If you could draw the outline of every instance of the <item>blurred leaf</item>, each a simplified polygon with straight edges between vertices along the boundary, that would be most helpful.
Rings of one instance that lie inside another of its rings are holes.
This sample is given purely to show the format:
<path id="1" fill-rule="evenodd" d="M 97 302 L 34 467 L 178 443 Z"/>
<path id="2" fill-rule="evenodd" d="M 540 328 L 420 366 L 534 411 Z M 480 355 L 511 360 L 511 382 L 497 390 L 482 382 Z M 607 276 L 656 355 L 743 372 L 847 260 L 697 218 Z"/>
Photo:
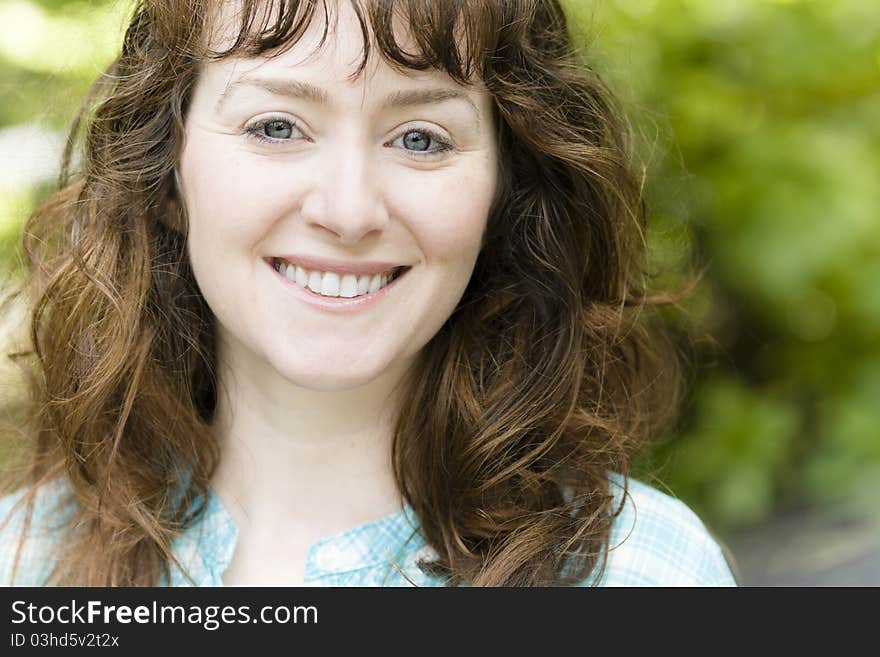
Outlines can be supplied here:
<path id="1" fill-rule="evenodd" d="M 648 164 L 650 265 L 663 287 L 678 288 L 690 264 L 708 264 L 708 272 L 682 314 L 672 314 L 682 342 L 691 342 L 696 352 L 693 387 L 678 434 L 656 453 L 668 466 L 663 477 L 673 490 L 700 511 L 710 525 L 731 528 L 757 522 L 791 497 L 817 501 L 851 494 L 876 495 L 880 473 L 880 120 L 880 3 L 863 0 L 563 0 L 585 60 L 606 76 L 633 122 L 639 157 Z M 38 124 L 51 131 L 65 130 L 88 85 L 113 57 L 131 1 L 8 0 L 0 4 L 0 127 Z M 14 269 L 23 216 L 42 193 L 0 182 L 0 268 Z"/>
<path id="2" fill-rule="evenodd" d="M 696 417 L 690 430 L 673 443 L 669 477 L 675 481 L 673 490 L 690 500 L 719 526 L 744 524 L 764 517 L 774 504 L 777 474 L 790 455 L 798 421 L 797 411 L 790 401 L 769 391 L 755 390 L 732 378 L 715 375 L 702 383 L 695 395 Z"/>

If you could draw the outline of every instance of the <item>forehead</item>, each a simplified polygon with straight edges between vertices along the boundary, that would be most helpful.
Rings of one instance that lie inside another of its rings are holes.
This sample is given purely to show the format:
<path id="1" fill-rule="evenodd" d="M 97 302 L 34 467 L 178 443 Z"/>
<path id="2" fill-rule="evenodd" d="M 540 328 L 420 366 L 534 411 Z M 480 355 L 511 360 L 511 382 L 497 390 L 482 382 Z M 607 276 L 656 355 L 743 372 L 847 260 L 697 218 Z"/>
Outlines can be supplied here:
<path id="1" fill-rule="evenodd" d="M 303 30 L 277 47 L 258 54 L 236 45 L 246 24 L 241 2 L 224 3 L 222 12 L 215 17 L 210 46 L 216 52 L 232 51 L 231 55 L 209 63 L 202 69 L 200 87 L 216 99 L 216 110 L 247 96 L 256 89 L 274 94 L 306 98 L 328 109 L 348 106 L 378 110 L 398 106 L 440 102 L 454 98 L 464 101 L 459 107 L 470 106 L 477 124 L 482 125 L 491 116 L 493 100 L 481 80 L 472 75 L 467 81 L 457 80 L 445 71 L 431 66 L 419 71 L 390 61 L 378 46 L 364 15 L 359 16 L 349 0 L 340 0 L 335 3 L 328 2 L 328 12 L 318 11 L 302 22 Z M 409 53 L 419 52 L 403 14 L 397 13 L 393 27 L 396 44 Z M 256 24 L 263 27 L 258 16 Z"/>
<path id="2" fill-rule="evenodd" d="M 216 61 L 235 60 L 236 68 L 242 70 L 265 66 L 273 68 L 308 68 L 318 74 L 335 78 L 342 74 L 353 80 L 362 75 L 372 77 L 378 73 L 418 79 L 454 79 L 437 64 L 419 68 L 403 66 L 387 55 L 389 32 L 393 42 L 391 47 L 409 54 L 421 53 L 410 27 L 410 21 L 403 9 L 397 9 L 383 22 L 381 39 L 377 39 L 376 31 L 370 23 L 371 0 L 320 0 L 279 3 L 266 0 L 232 0 L 213 4 L 206 24 L 205 41 L 209 52 L 222 54 Z M 462 83 L 480 86 L 479 78 L 469 75 Z M 459 47 L 457 43 L 449 46 L 454 49 Z"/>

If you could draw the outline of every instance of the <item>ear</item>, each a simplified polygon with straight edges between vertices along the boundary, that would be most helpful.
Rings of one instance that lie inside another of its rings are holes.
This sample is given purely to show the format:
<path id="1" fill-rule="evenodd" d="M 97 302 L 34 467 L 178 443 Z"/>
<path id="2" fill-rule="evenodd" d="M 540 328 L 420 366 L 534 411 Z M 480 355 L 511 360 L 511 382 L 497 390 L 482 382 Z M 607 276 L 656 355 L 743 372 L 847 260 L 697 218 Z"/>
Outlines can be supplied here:
<path id="1" fill-rule="evenodd" d="M 160 215 L 160 219 L 165 226 L 179 233 L 185 234 L 187 221 L 186 222 L 185 210 L 182 202 L 181 187 L 178 169 L 174 167 L 174 180 L 165 203 L 164 211 Z"/>
<path id="2" fill-rule="evenodd" d="M 184 212 L 182 207 L 176 196 L 170 195 L 166 201 L 165 206 L 165 210 L 160 215 L 160 221 L 167 227 L 179 233 L 184 234 L 186 222 Z"/>

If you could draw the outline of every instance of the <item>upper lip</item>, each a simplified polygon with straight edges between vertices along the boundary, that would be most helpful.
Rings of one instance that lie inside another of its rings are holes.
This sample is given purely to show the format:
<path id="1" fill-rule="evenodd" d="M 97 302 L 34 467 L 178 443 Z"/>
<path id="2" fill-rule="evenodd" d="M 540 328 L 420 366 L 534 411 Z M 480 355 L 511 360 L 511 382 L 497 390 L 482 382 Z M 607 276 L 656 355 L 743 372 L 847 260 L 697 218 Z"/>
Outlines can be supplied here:
<path id="1" fill-rule="evenodd" d="M 384 273 L 404 265 L 378 261 L 371 261 L 355 262 L 295 254 L 276 254 L 273 258 L 285 260 L 289 263 L 300 266 L 304 269 L 355 275 L 376 274 Z"/>

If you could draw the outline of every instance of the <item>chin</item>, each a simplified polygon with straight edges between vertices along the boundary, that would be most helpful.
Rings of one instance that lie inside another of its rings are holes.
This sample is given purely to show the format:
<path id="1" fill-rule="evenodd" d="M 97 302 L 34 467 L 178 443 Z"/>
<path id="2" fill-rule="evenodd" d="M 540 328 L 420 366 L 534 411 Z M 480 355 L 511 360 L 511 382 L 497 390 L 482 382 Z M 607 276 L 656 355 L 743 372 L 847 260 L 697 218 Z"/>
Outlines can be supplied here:
<path id="1" fill-rule="evenodd" d="M 328 392 L 351 390 L 367 384 L 379 377 L 386 368 L 375 366 L 354 367 L 350 364 L 331 364 L 326 362 L 318 363 L 314 366 L 296 366 L 291 364 L 286 366 L 277 366 L 276 370 L 282 378 L 299 387 L 315 391 Z"/>

